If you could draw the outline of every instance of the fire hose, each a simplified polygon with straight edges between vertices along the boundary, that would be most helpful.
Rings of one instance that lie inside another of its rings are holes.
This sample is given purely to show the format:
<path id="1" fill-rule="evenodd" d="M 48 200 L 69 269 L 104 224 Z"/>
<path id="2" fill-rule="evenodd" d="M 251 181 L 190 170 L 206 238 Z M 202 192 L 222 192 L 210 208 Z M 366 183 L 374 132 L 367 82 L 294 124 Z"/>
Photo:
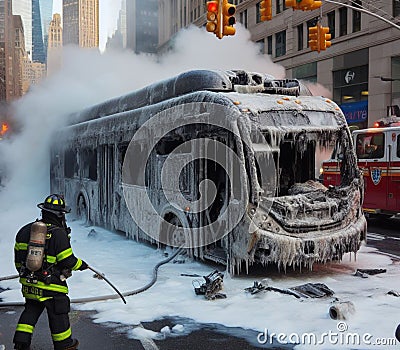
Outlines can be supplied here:
<path id="1" fill-rule="evenodd" d="M 141 293 L 145 291 L 154 285 L 157 279 L 158 275 L 158 269 L 163 265 L 169 262 L 184 250 L 183 248 L 178 248 L 172 255 L 166 259 L 161 261 L 155 265 L 153 269 L 151 281 L 142 287 L 134 290 L 121 293 L 117 289 L 105 276 L 89 266 L 89 269 L 96 273 L 100 278 L 105 280 L 117 293 L 117 294 L 106 295 L 94 297 L 85 297 L 81 298 L 71 299 L 71 303 L 81 303 L 121 298 L 126 305 L 125 297 L 135 295 Z M 21 306 L 25 305 L 25 302 L 0 302 L 0 307 L 8 307 Z M 0 281 L 9 280 L 19 278 L 19 275 L 9 275 L 11 276 L 0 277 Z"/>

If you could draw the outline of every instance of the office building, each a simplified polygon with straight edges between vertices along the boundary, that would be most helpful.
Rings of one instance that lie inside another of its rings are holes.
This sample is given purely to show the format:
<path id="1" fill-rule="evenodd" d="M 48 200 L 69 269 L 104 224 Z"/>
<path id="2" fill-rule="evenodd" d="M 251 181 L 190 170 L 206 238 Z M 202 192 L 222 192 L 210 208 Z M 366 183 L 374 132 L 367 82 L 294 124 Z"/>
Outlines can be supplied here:
<path id="1" fill-rule="evenodd" d="M 63 45 L 73 44 L 83 48 L 94 48 L 99 46 L 99 0 L 63 0 Z"/>
<path id="2" fill-rule="evenodd" d="M 156 53 L 158 45 L 158 33 L 159 31 L 158 26 L 159 22 L 158 15 L 158 0 L 149 0 L 145 1 L 139 0 L 126 0 L 126 36 L 127 48 L 132 50 L 136 53 Z"/>

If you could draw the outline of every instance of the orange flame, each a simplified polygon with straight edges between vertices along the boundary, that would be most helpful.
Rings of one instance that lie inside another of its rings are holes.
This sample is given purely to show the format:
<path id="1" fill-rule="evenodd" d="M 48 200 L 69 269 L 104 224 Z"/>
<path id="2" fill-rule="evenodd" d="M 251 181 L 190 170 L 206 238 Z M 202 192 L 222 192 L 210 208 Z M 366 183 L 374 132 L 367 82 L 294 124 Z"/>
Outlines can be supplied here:
<path id="1" fill-rule="evenodd" d="M 7 123 L 2 123 L 0 133 L 1 137 L 2 136 L 9 130 L 9 127 Z"/>

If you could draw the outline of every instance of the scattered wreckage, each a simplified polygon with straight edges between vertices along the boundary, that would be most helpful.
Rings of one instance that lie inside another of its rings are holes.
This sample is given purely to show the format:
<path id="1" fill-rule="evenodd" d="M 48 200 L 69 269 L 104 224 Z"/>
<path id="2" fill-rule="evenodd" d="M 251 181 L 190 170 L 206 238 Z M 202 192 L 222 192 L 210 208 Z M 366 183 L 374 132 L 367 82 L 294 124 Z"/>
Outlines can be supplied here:
<path id="1" fill-rule="evenodd" d="M 363 181 L 357 167 L 351 137 L 344 115 L 336 104 L 327 98 L 311 95 L 305 85 L 296 80 L 277 80 L 265 74 L 237 71 L 196 70 L 156 83 L 121 97 L 115 98 L 70 116 L 70 124 L 56 134 L 51 151 L 51 191 L 64 194 L 76 216 L 93 224 L 124 233 L 131 238 L 174 247 L 183 245 L 191 256 L 227 264 L 230 274 L 239 273 L 255 263 L 276 264 L 281 268 L 306 266 L 311 269 L 313 263 L 339 259 L 347 252 L 357 252 L 366 235 L 366 222 L 361 207 L 363 199 Z M 342 148 L 341 183 L 336 186 L 324 187 L 318 180 L 321 162 L 328 157 L 331 150 Z"/>
<path id="2" fill-rule="evenodd" d="M 319 299 L 329 298 L 333 299 L 330 303 L 328 313 L 331 319 L 338 320 L 348 320 L 355 312 L 355 306 L 352 301 L 345 300 L 341 300 L 335 296 L 335 292 L 323 283 L 308 283 L 288 288 L 280 288 L 268 285 L 267 280 L 260 281 L 254 281 L 253 285 L 243 290 L 251 295 L 268 292 L 276 292 L 292 296 L 298 299 L 310 299 L 321 298 Z M 224 299 L 228 296 L 221 292 L 223 289 L 223 273 L 216 270 L 203 277 L 205 281 L 202 283 L 198 280 L 193 280 L 192 283 L 196 295 L 203 295 L 207 300 Z M 386 269 L 357 269 L 353 275 L 365 278 L 379 274 L 386 273 Z M 394 290 L 390 290 L 387 294 L 392 296 L 399 297 L 400 293 Z M 183 276 L 198 277 L 202 276 L 195 274 L 190 275 L 186 274 L 181 274 Z"/>

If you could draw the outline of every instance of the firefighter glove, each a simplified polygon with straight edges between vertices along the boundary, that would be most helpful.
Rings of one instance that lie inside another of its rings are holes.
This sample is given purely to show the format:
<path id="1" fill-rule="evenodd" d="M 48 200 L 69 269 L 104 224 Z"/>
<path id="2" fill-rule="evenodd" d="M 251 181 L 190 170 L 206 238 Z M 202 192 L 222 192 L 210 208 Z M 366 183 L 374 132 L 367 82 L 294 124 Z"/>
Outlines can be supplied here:
<path id="1" fill-rule="evenodd" d="M 79 269 L 80 270 L 82 271 L 88 269 L 88 264 L 84 261 L 82 259 L 82 263 Z"/>

